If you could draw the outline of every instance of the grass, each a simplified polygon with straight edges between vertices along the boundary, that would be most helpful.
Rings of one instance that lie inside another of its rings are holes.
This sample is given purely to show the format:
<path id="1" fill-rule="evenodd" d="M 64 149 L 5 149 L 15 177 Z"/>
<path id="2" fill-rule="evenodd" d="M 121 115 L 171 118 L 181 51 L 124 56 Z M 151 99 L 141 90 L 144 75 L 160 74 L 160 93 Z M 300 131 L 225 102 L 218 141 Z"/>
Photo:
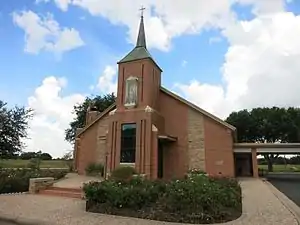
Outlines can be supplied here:
<path id="1" fill-rule="evenodd" d="M 30 160 L 12 159 L 5 160 L 1 159 L 0 162 L 0 167 L 5 168 L 26 168 Z M 41 163 L 40 168 L 68 168 L 66 163 L 62 160 L 42 160 Z"/>
<path id="2" fill-rule="evenodd" d="M 292 165 L 288 164 L 286 165 L 273 165 L 273 171 L 276 172 L 300 172 L 300 165 Z M 266 165 L 259 165 L 258 167 L 262 169 L 268 170 L 268 166 Z"/>

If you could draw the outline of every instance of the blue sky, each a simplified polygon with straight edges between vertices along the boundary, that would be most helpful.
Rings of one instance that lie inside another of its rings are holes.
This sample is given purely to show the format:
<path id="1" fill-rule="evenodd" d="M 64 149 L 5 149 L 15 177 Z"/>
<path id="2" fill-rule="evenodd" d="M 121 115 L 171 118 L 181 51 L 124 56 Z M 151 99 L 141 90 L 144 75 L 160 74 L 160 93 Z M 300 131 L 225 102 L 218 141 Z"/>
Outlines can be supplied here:
<path id="1" fill-rule="evenodd" d="M 294 62 L 299 59 L 300 45 L 295 32 L 299 30 L 300 0 L 291 1 L 275 0 L 271 3 L 266 0 L 236 0 L 234 4 L 228 0 L 210 1 L 196 1 L 196 7 L 193 0 L 175 3 L 168 1 L 164 5 L 158 1 L 131 1 L 130 6 L 124 6 L 117 1 L 55 0 L 12 0 L 0 2 L 0 99 L 12 105 L 16 104 L 33 107 L 37 112 L 37 118 L 32 123 L 31 140 L 28 144 L 30 148 L 44 148 L 45 144 L 36 141 L 38 132 L 49 136 L 45 143 L 53 141 L 52 132 L 60 133 L 60 141 L 56 148 L 66 149 L 71 147 L 62 141 L 63 131 L 69 122 L 73 105 L 87 95 L 103 94 L 115 87 L 116 62 L 133 48 L 139 22 L 139 8 L 142 4 L 146 5 L 145 19 L 148 44 L 151 54 L 163 70 L 162 81 L 163 85 L 205 109 L 221 117 L 225 117 L 233 110 L 263 105 L 300 105 L 300 99 L 289 94 L 298 89 L 296 85 L 293 90 L 287 83 L 289 91 L 283 91 L 281 97 L 269 96 L 260 101 L 262 94 L 276 90 L 281 80 L 287 80 L 280 74 L 276 75 L 276 71 L 286 68 L 284 64 L 286 61 L 291 65 L 285 74 L 293 84 L 300 69 Z M 261 88 L 263 92 L 259 92 L 257 88 L 264 80 L 270 84 L 268 88 Z M 64 30 L 69 31 L 67 41 L 59 42 Z M 60 115 L 61 108 L 65 106 L 66 114 Z M 276 38 L 279 34 L 281 38 L 278 43 Z M 286 26 L 289 31 L 281 32 Z M 274 62 L 275 66 L 265 67 Z M 268 45 L 265 51 L 259 50 Z M 31 45 L 31 50 L 24 50 Z M 38 22 L 32 18 L 39 18 Z M 282 57 L 287 53 L 289 57 Z"/>

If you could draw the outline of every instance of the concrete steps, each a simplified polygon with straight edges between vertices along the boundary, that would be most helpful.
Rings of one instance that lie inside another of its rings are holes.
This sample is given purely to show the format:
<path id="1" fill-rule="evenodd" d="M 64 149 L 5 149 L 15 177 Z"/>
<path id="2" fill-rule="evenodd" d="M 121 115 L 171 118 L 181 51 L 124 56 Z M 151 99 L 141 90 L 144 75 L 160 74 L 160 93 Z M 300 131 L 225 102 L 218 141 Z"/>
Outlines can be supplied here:
<path id="1" fill-rule="evenodd" d="M 38 194 L 45 195 L 57 196 L 62 197 L 75 198 L 82 199 L 83 195 L 82 189 L 78 188 L 72 188 L 54 187 L 48 187 L 47 189 L 41 190 L 40 190 Z"/>

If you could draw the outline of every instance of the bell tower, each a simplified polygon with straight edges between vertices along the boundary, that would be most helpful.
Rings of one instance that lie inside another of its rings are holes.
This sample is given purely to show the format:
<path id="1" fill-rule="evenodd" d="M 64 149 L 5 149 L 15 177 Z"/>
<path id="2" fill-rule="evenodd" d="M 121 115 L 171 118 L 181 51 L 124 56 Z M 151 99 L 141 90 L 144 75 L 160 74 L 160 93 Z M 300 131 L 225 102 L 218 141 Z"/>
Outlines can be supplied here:
<path id="1" fill-rule="evenodd" d="M 159 113 L 159 98 L 161 82 L 161 70 L 147 49 L 144 24 L 144 18 L 142 13 L 140 20 L 138 35 L 135 47 L 122 59 L 118 63 L 118 82 L 116 106 L 116 110 L 110 112 L 110 123 L 107 137 L 107 146 L 108 150 L 107 155 L 107 170 L 111 171 L 120 165 L 126 164 L 134 167 L 138 173 L 143 174 L 150 178 L 155 179 L 157 176 L 157 159 L 158 137 L 158 131 L 163 132 L 164 121 L 162 117 Z"/>
<path id="2" fill-rule="evenodd" d="M 148 106 L 154 109 L 158 110 L 158 99 L 161 82 L 161 74 L 162 70 L 157 64 L 149 52 L 147 48 L 145 31 L 144 24 L 144 18 L 143 12 L 140 19 L 139 30 L 136 45 L 123 59 L 118 62 L 118 78 L 117 101 L 117 111 L 120 111 L 133 109 L 144 108 Z M 144 10 L 145 8 L 140 9 Z"/>

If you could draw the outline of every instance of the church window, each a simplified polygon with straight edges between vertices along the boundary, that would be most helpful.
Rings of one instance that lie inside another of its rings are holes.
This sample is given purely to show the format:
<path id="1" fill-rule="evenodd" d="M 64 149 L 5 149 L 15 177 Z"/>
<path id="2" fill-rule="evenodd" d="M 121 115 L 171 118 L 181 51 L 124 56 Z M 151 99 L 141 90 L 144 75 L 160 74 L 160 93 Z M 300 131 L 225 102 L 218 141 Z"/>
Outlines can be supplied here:
<path id="1" fill-rule="evenodd" d="M 125 107 L 133 107 L 137 105 L 138 89 L 138 81 L 137 77 L 129 77 L 126 81 L 125 105 Z"/>
<path id="2" fill-rule="evenodd" d="M 122 125 L 121 138 L 121 153 L 120 162 L 123 163 L 135 163 L 136 145 L 136 124 L 124 124 Z"/>

